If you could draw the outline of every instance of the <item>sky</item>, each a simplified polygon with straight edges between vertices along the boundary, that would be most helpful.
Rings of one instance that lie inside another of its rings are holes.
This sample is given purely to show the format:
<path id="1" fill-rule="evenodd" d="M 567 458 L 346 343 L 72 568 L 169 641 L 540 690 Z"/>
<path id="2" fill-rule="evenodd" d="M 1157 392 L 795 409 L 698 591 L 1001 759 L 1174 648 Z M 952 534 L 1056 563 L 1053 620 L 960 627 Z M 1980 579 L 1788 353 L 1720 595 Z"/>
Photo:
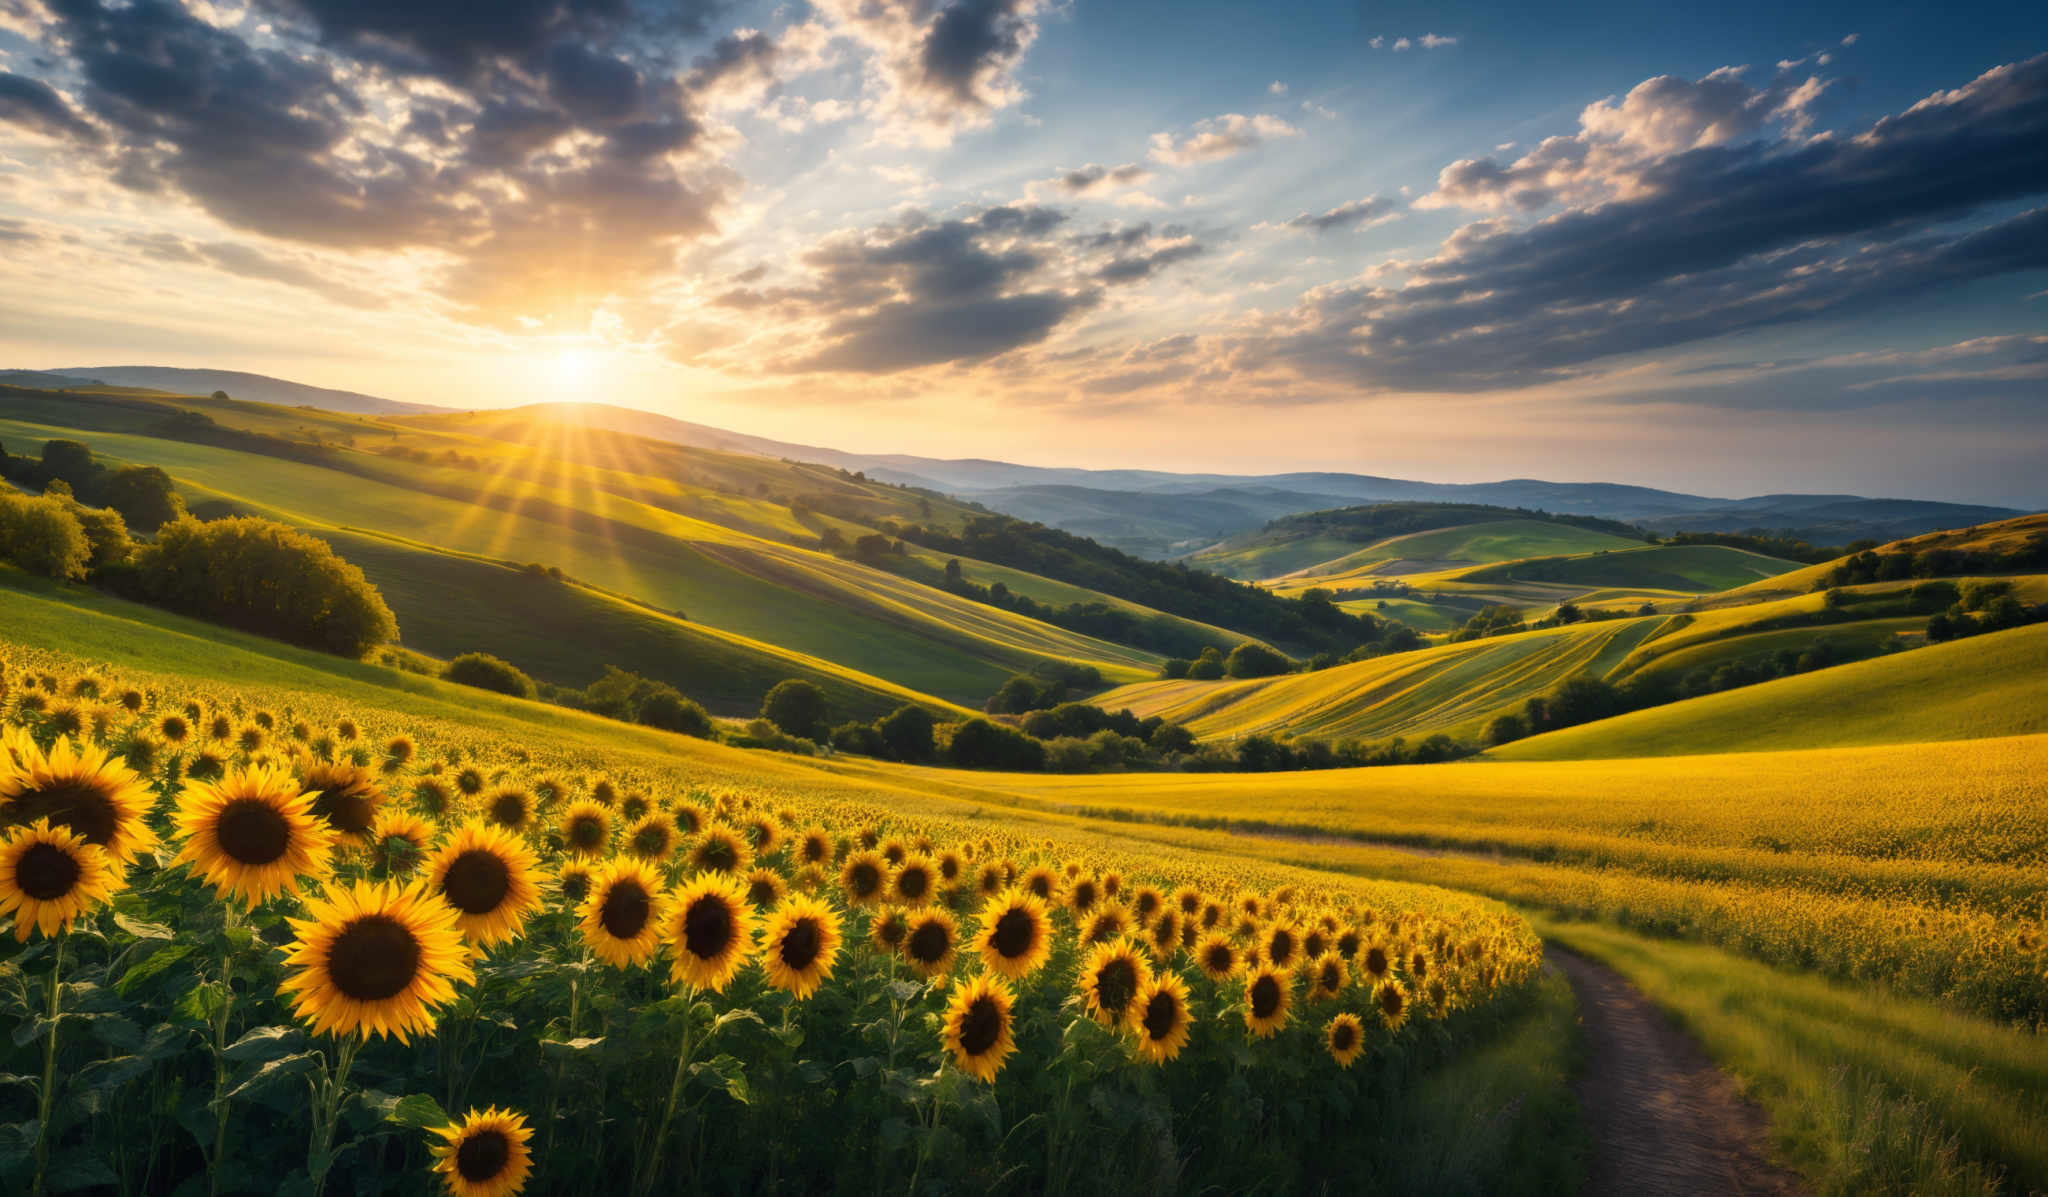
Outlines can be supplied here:
<path id="1" fill-rule="evenodd" d="M 1445 481 L 1618 481 L 1719 495 L 1833 491 L 2048 507 L 2048 27 L 2034 4 L 1317 4 L 1051 0 L 0 0 L 0 367 L 159 365 L 235 369 L 458 408 L 601 400 L 783 440 L 868 452 L 1242 473 L 1329 469 Z"/>

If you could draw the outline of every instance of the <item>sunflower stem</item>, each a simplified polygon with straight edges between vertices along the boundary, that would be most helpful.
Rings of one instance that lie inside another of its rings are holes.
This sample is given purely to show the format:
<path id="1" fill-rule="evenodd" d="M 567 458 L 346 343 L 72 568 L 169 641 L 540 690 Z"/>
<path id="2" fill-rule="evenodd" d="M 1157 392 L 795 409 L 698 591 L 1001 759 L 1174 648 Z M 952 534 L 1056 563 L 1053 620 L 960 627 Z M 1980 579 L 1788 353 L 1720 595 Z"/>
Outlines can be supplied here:
<path id="1" fill-rule="evenodd" d="M 547 1157 L 551 1158 L 555 1138 L 559 1091 L 565 1076 L 567 1061 L 566 1055 L 558 1063 L 553 1082 L 550 1088 L 546 1138 L 544 1151 Z M 583 968 L 587 968 L 589 954 L 586 948 L 579 956 L 579 965 L 584 966 L 570 976 L 570 1002 L 567 1026 L 567 1039 L 573 1041 L 576 1037 L 576 1027 L 579 1013 L 580 983 Z"/>
<path id="2" fill-rule="evenodd" d="M 227 1062 L 224 1055 L 227 1045 L 227 1035 L 233 1004 L 232 976 L 233 964 L 232 945 L 225 934 L 236 925 L 236 913 L 233 902 L 224 904 L 223 946 L 221 960 L 221 986 L 223 998 L 220 1012 L 215 1024 L 215 1072 L 214 1101 L 216 1125 L 212 1151 L 208 1159 L 209 1197 L 214 1197 L 218 1193 L 228 1127 L 228 1106 L 224 1096 L 228 1074 Z"/>
<path id="3" fill-rule="evenodd" d="M 56 938 L 50 975 L 49 1026 L 45 1049 L 45 1059 L 39 1098 L 36 1149 L 36 1168 L 32 1191 L 35 1197 L 41 1197 L 45 1191 L 49 1144 L 49 1121 L 53 1102 L 58 1039 L 60 1000 L 60 981 L 65 939 L 61 935 Z"/>
<path id="4" fill-rule="evenodd" d="M 650 1191 L 657 1176 L 668 1131 L 672 1122 L 687 1070 L 695 1046 L 691 1034 L 694 1017 L 694 1005 L 686 1010 L 683 1032 L 675 1071 L 656 1135 L 651 1146 L 646 1169 L 636 1186 L 636 1192 L 644 1195 Z"/>
<path id="5" fill-rule="evenodd" d="M 315 1111 L 315 1132 L 309 1147 L 308 1169 L 311 1179 L 311 1197 L 320 1197 L 326 1175 L 332 1166 L 334 1133 L 338 1125 L 339 1114 L 346 1094 L 346 1082 L 362 1040 L 356 1036 L 348 1036 L 338 1047 L 336 1064 L 322 1083 Z"/>

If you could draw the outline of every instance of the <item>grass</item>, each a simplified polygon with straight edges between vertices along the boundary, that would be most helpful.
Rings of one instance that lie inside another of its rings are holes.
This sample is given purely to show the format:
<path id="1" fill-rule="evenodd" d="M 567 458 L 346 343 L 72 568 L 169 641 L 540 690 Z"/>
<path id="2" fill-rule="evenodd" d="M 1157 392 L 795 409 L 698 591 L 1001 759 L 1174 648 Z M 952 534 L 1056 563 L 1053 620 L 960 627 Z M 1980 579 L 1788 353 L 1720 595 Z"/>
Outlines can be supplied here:
<path id="1" fill-rule="evenodd" d="M 2042 702 L 2043 677 L 2048 677 L 2048 625 L 2032 625 L 1848 664 L 1652 708 L 1535 737 L 1488 752 L 1500 760 L 1554 760 L 1637 757 L 1955 740 L 2048 733 L 2048 705 Z"/>
<path id="2" fill-rule="evenodd" d="M 1281 593 L 1296 593 L 1315 586 L 1337 589 L 1370 585 L 1373 580 L 1437 571 L 1463 563 L 1475 564 L 1639 546 L 1641 542 L 1603 532 L 1539 520 L 1493 520 L 1407 534 L 1363 546 L 1350 541 L 1346 551 L 1306 566 L 1297 566 L 1290 576 L 1277 580 L 1272 588 Z"/>
<path id="3" fill-rule="evenodd" d="M 1770 1116 L 1778 1146 L 1823 1197 L 1856 1194 L 1978 1194 L 2039 1192 L 2048 1187 L 2048 1038 L 1959 1017 L 1922 1001 L 1865 985 L 1846 986 L 1770 968 L 1712 948 L 1640 936 L 1595 924 L 1538 919 L 1544 937 L 1611 966 L 1700 1040 L 1711 1056 L 1734 1073 Z"/>
<path id="4" fill-rule="evenodd" d="M 1739 549 L 1715 545 L 1657 545 L 1564 556 L 1530 556 L 1464 571 L 1455 579 L 1470 584 L 1523 581 L 1567 584 L 1591 589 L 1626 587 L 1714 593 L 1800 569 L 1797 563 Z"/>

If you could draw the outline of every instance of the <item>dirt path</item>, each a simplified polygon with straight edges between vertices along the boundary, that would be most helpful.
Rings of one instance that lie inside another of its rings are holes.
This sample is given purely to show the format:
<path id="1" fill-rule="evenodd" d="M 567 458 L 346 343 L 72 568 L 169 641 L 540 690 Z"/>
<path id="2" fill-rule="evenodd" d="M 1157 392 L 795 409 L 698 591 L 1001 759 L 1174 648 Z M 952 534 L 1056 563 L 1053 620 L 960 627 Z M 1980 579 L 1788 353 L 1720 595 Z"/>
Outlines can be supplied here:
<path id="1" fill-rule="evenodd" d="M 1591 1197 L 1684 1197 L 1732 1194 L 1793 1196 L 1805 1192 L 1797 1177 L 1770 1163 L 1766 1119 L 1687 1036 L 1623 978 L 1605 965 L 1549 944 L 1545 953 L 1567 978 L 1577 997 L 1585 1032 L 1586 1062 L 1577 1089 L 1591 1144 L 1586 1193 Z"/>

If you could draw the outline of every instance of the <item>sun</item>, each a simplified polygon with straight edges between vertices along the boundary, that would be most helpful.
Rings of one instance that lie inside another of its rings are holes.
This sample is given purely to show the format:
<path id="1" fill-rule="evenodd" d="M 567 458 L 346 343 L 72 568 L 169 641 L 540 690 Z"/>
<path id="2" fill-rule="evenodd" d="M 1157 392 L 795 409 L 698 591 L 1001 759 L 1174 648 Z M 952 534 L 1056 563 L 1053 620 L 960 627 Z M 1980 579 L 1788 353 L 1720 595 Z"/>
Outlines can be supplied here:
<path id="1" fill-rule="evenodd" d="M 596 369 L 596 357 L 591 351 L 581 348 L 562 348 L 546 356 L 543 361 L 545 375 L 556 387 L 579 392 L 589 386 Z"/>

